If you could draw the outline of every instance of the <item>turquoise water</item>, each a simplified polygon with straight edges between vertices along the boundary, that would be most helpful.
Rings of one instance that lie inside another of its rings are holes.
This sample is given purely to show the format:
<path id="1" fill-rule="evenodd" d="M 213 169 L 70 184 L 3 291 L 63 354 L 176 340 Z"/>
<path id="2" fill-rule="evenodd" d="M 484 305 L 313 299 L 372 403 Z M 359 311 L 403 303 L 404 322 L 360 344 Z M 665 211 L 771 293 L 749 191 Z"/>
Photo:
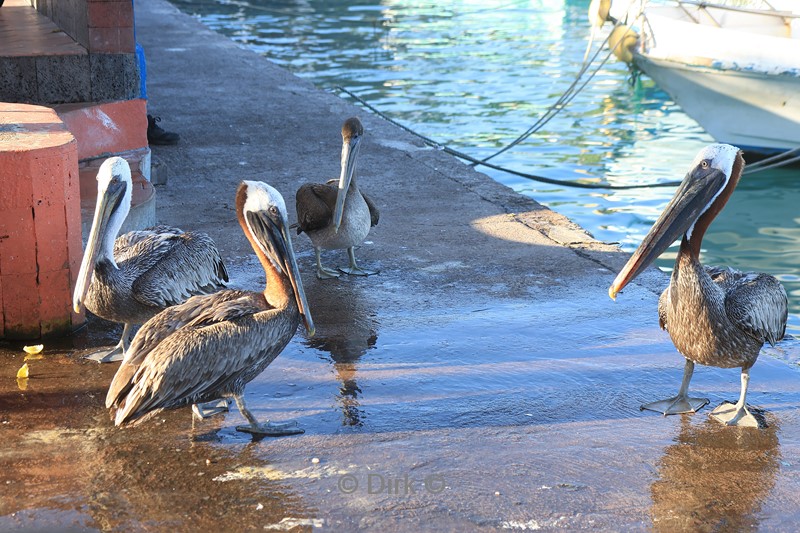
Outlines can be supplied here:
<path id="1" fill-rule="evenodd" d="M 479 1 L 423 2 L 392 0 L 382 2 L 223 0 L 173 1 L 179 8 L 200 18 L 205 24 L 323 88 L 345 87 L 397 121 L 434 140 L 479 158 L 493 154 L 531 126 L 569 88 L 582 64 L 588 33 L 588 1 Z M 523 143 L 492 160 L 495 164 L 548 178 L 617 184 L 648 184 L 682 179 L 697 150 L 714 140 L 646 77 L 633 84 L 627 66 L 612 58 L 563 111 Z M 791 301 L 790 331 L 800 333 L 800 190 L 796 186 L 800 170 L 775 170 L 743 177 L 735 194 L 705 237 L 703 262 L 772 273 L 784 282 Z M 627 251 L 635 248 L 672 195 L 672 187 L 616 191 L 578 189 L 544 184 L 485 168 L 479 170 L 571 218 L 601 240 L 620 243 Z M 665 253 L 659 265 L 670 269 L 674 256 Z"/>

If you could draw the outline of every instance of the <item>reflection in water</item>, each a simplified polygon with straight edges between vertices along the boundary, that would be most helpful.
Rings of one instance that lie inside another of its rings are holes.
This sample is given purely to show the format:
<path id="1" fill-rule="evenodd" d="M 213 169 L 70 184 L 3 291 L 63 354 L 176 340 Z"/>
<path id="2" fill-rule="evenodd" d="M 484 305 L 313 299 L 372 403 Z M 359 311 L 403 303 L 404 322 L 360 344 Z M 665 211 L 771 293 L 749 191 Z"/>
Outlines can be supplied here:
<path id="1" fill-rule="evenodd" d="M 359 397 L 362 393 L 357 381 L 357 361 L 370 349 L 376 346 L 377 339 L 376 324 L 369 314 L 363 308 L 359 290 L 355 289 L 348 292 L 347 298 L 338 301 L 334 313 L 326 313 L 324 308 L 322 314 L 315 314 L 316 331 L 315 336 L 305 342 L 307 346 L 330 353 L 337 379 L 341 383 L 337 400 L 342 412 L 342 426 L 363 426 L 365 414 L 359 403 Z"/>
<path id="2" fill-rule="evenodd" d="M 224 422 L 223 416 L 204 420 L 198 436 L 187 408 L 169 412 L 133 428 L 115 428 L 103 403 L 106 388 L 115 369 L 113 365 L 83 365 L 49 351 L 44 359 L 37 362 L 27 392 L 9 389 L 0 392 L 0 487 L 0 531 L 18 530 L 37 531 L 95 530 L 138 531 L 244 531 L 256 524 L 278 523 L 286 516 L 306 517 L 308 513 L 301 500 L 282 479 L 262 474 L 272 472 L 268 463 L 258 457 L 254 447 L 217 446 L 215 436 Z M 15 355 L 0 349 L 0 361 L 12 361 L 0 369 L 5 374 L 9 366 L 16 367 Z M 227 481 L 233 471 L 236 479 Z"/>
<path id="3" fill-rule="evenodd" d="M 779 466 L 780 456 L 777 425 L 773 419 L 768 429 L 760 430 L 749 428 L 727 428 L 709 419 L 698 425 L 692 425 L 690 416 L 682 416 L 680 432 L 675 444 L 668 446 L 658 468 L 659 479 L 651 485 L 653 504 L 652 514 L 655 530 L 664 532 L 683 531 L 738 531 L 755 529 L 758 524 L 757 514 L 773 487 Z"/>

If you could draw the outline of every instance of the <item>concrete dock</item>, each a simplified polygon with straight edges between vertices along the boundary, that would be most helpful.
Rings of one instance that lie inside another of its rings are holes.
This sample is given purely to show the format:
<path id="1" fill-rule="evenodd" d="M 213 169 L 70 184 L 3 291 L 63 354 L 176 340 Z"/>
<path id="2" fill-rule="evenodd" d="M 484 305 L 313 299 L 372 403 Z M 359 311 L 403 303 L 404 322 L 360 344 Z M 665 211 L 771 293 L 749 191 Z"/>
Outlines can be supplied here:
<path id="1" fill-rule="evenodd" d="M 211 234 L 230 268 L 232 287 L 260 290 L 264 274 L 236 221 L 233 196 L 240 180 L 264 180 L 282 191 L 294 222 L 294 193 L 301 184 L 338 177 L 342 121 L 359 115 L 367 131 L 358 166 L 359 183 L 381 209 L 381 220 L 355 254 L 363 267 L 381 270 L 377 276 L 320 281 L 314 277 L 314 253 L 305 234 L 293 239 L 318 335 L 307 339 L 302 328 L 280 357 L 246 389 L 246 398 L 256 417 L 296 421 L 306 434 L 258 441 L 233 429 L 244 420 L 237 411 L 195 423 L 188 408 L 169 412 L 134 428 L 114 428 L 102 401 L 117 364 L 99 365 L 79 358 L 90 347 L 115 343 L 122 328 L 96 319 L 72 339 L 45 345 L 44 358 L 30 361 L 31 375 L 23 389 L 14 379 L 25 355 L 17 345 L 0 347 L 0 531 L 51 531 L 336 531 L 371 530 L 398 531 L 591 530 L 610 531 L 794 531 L 800 516 L 800 372 L 783 361 L 792 343 L 764 352 L 751 373 L 750 403 L 765 410 L 766 430 L 722 427 L 707 416 L 715 404 L 739 398 L 739 371 L 697 366 L 691 390 L 712 402 L 697 414 L 665 417 L 639 410 L 640 404 L 677 393 L 684 362 L 658 324 L 655 304 L 668 276 L 652 269 L 611 302 L 606 289 L 628 256 L 613 245 L 601 243 L 566 218 L 517 193 L 364 110 L 319 89 L 208 29 L 164 0 L 136 0 L 136 31 L 147 57 L 148 111 L 163 118 L 163 128 L 181 133 L 180 145 L 152 148 L 169 182 L 157 188 L 157 221 Z M 345 252 L 325 253 L 327 265 L 345 265 Z"/>

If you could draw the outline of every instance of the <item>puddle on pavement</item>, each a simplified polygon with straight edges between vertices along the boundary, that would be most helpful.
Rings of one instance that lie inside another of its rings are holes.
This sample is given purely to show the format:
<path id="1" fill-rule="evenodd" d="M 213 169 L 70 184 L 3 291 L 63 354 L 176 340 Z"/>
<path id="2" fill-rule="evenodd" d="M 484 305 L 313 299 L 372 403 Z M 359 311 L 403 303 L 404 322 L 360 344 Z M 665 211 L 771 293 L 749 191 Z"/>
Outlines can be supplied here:
<path id="1" fill-rule="evenodd" d="M 296 420 L 309 432 L 325 434 L 352 431 L 385 432 L 529 425 L 641 417 L 640 404 L 676 393 L 684 364 L 665 334 L 644 323 L 629 323 L 630 330 L 619 331 L 623 313 L 610 304 L 604 318 L 596 310 L 569 302 L 550 301 L 536 305 L 528 302 L 497 303 L 474 309 L 431 309 L 387 315 L 370 310 L 366 299 L 337 306 L 334 315 L 317 314 L 317 333 L 311 340 L 300 336 L 268 370 L 250 384 L 247 390 L 248 405 L 268 416 L 277 412 Z M 730 391 L 711 390 L 713 403 L 737 397 L 739 373 L 730 370 Z M 710 376 L 698 369 L 692 386 L 706 387 Z M 754 403 L 760 387 L 756 377 L 752 385 Z"/>
<path id="2" fill-rule="evenodd" d="M 74 355 L 91 346 L 116 343 L 120 328 L 96 321 L 65 344 L 45 343 L 44 359 L 33 362 L 27 390 L 19 391 L 13 379 L 25 356 L 16 345 L 0 349 L 1 484 L 0 530 L 55 527 L 80 530 L 289 528 L 342 527 L 523 529 L 627 526 L 637 529 L 747 528 L 797 518 L 798 468 L 781 459 L 798 448 L 795 432 L 780 438 L 782 427 L 797 423 L 798 389 L 768 395 L 769 384 L 759 380 L 758 363 L 753 371 L 751 402 L 766 403 L 771 428 L 755 435 L 710 424 L 704 411 L 692 417 L 662 417 L 638 411 L 640 403 L 674 394 L 681 378 L 682 360 L 651 318 L 613 301 L 589 308 L 564 299 L 499 300 L 471 308 L 426 307 L 413 312 L 377 309 L 375 292 L 362 292 L 354 286 L 334 305 L 320 305 L 314 317 L 318 334 L 310 340 L 299 333 L 281 356 L 245 390 L 248 405 L 258 418 L 298 421 L 306 435 L 256 442 L 233 428 L 243 420 L 237 411 L 192 425 L 189 408 L 166 413 L 135 428 L 113 429 L 102 400 L 116 366 L 81 361 Z M 739 380 L 736 370 L 713 372 L 698 369 L 691 386 L 716 402 L 737 397 Z M 410 482 L 416 493 L 398 492 Z M 360 487 L 350 492 L 344 480 Z M 777 496 L 785 508 L 770 504 Z M 257 286 L 248 278 L 241 285 Z"/>
<path id="3" fill-rule="evenodd" d="M 275 392 L 273 380 L 253 382 L 248 390 L 253 406 L 270 409 L 277 401 L 288 409 L 315 410 L 317 414 L 303 417 L 302 423 L 307 430 L 331 433 L 352 425 L 370 431 L 416 430 L 443 427 L 495 426 L 540 423 L 545 421 L 638 415 L 638 401 L 625 402 L 624 375 L 615 375 L 615 358 L 630 356 L 618 349 L 603 347 L 602 328 L 575 333 L 568 324 L 559 329 L 530 317 L 530 311 L 524 304 L 455 312 L 444 310 L 394 316 L 383 327 L 375 316 L 341 317 L 341 323 L 320 325 L 314 338 L 303 341 L 305 354 L 288 355 L 283 361 L 298 378 L 289 391 L 284 384 Z M 577 407 L 583 399 L 591 398 L 611 409 L 601 413 Z M 335 399 L 336 412 L 318 400 Z M 574 345 L 598 347 L 575 352 Z"/>
<path id="4" fill-rule="evenodd" d="M 140 430 L 115 430 L 102 403 L 116 364 L 102 365 L 74 358 L 46 343 L 43 359 L 32 362 L 28 387 L 24 392 L 14 387 L 13 374 L 25 356 L 18 350 L 0 349 L 0 377 L 4 384 L 0 391 L 0 476 L 3 496 L 0 500 L 0 530 L 50 531 L 191 529 L 200 531 L 217 529 L 244 530 L 251 526 L 277 524 L 287 516 L 306 520 L 305 504 L 284 482 L 268 479 L 244 482 L 225 488 L 224 497 L 218 498 L 219 482 L 214 479 L 250 458 L 252 447 L 230 450 L 209 444 L 202 433 L 220 429 L 213 421 L 198 432 L 186 411 L 168 412 Z"/>

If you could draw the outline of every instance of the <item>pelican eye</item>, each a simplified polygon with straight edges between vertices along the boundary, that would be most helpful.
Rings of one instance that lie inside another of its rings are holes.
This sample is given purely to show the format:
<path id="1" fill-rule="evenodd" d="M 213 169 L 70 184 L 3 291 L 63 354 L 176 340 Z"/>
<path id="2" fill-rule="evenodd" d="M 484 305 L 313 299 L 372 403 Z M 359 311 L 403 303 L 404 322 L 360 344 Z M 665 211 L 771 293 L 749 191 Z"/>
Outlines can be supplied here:
<path id="1" fill-rule="evenodd" d="M 701 168 L 706 169 L 708 169 L 710 165 L 708 160 L 704 160 L 702 161 L 701 162 Z"/>
<path id="2" fill-rule="evenodd" d="M 277 217 L 279 215 L 279 211 L 277 207 L 273 205 L 274 206 L 270 206 L 269 211 L 270 215 Z"/>

